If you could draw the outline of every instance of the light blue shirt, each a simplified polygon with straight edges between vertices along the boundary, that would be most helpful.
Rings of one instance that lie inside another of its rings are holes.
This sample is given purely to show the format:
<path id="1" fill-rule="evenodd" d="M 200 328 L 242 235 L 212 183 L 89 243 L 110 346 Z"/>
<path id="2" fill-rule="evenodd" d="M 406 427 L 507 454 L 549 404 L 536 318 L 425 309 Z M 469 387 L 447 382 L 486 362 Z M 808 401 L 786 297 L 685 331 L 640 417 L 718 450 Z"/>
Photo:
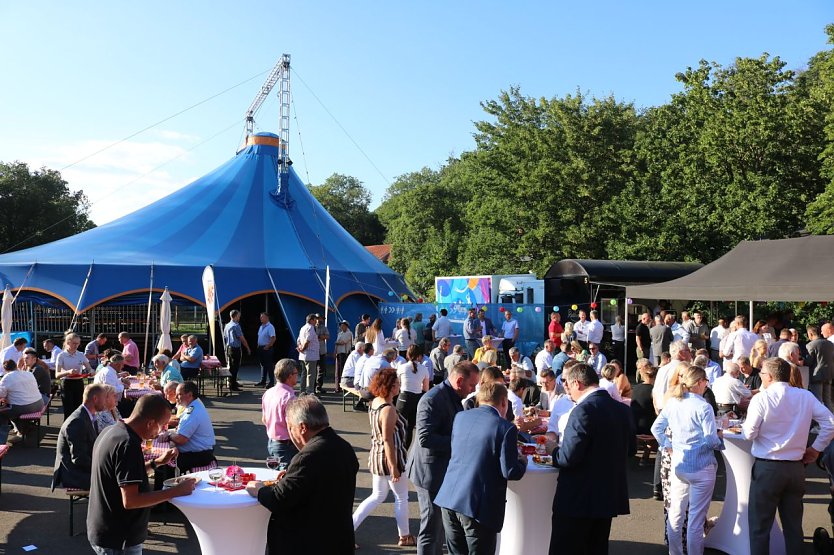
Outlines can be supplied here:
<path id="1" fill-rule="evenodd" d="M 717 464 L 713 450 L 724 450 L 723 441 L 717 435 L 715 420 L 711 406 L 699 395 L 687 392 L 682 400 L 672 396 L 667 401 L 650 430 L 662 448 L 672 448 L 672 468 L 682 472 L 693 473 L 704 469 L 709 465 Z M 671 429 L 671 441 L 665 432 L 667 427 Z"/>
<path id="2" fill-rule="evenodd" d="M 185 381 L 182 376 L 180 370 L 176 367 L 170 364 L 165 368 L 160 378 L 160 385 L 164 387 L 169 381 L 173 381 L 178 383 L 182 383 Z"/>
<path id="3" fill-rule="evenodd" d="M 185 361 L 181 362 L 181 368 L 195 368 L 199 369 L 201 367 L 203 356 L 203 352 L 200 346 L 198 344 L 193 347 L 186 348 L 185 354 L 190 357 L 194 357 L 194 361 Z"/>
<path id="4" fill-rule="evenodd" d="M 234 321 L 229 321 L 224 328 L 224 336 L 227 346 L 234 348 L 240 348 L 241 346 L 242 329 L 239 323 Z"/>
<path id="5" fill-rule="evenodd" d="M 263 324 L 259 327 L 258 334 L 258 346 L 265 346 L 269 344 L 271 338 L 275 337 L 275 330 L 273 325 L 269 322 L 265 323 L 267 324 Z"/>
<path id="6" fill-rule="evenodd" d="M 196 452 L 205 451 L 213 448 L 215 444 L 215 436 L 212 423 L 209 415 L 204 405 L 200 399 L 194 399 L 182 414 L 176 433 L 188 438 L 188 441 L 177 448 L 182 452 Z"/>
<path id="7" fill-rule="evenodd" d="M 723 375 L 723 370 L 719 364 L 715 362 L 710 360 L 705 370 L 706 376 L 711 386 L 717 378 Z"/>

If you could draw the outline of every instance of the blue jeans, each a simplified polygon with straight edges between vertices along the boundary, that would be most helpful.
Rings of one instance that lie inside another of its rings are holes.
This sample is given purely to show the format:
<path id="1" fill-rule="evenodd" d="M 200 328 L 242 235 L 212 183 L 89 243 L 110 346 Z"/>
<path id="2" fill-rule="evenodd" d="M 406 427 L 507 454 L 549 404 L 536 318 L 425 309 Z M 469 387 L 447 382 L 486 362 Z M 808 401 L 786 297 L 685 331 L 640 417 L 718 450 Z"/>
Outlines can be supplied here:
<path id="1" fill-rule="evenodd" d="M 442 507 L 442 516 L 444 529 L 446 537 L 446 544 L 449 555 L 493 555 L 496 549 L 497 539 L 497 533 L 484 530 L 477 521 L 458 512 Z"/>
<path id="2" fill-rule="evenodd" d="M 277 440 L 269 439 L 267 449 L 270 456 L 278 458 L 279 462 L 288 465 L 298 451 L 292 441 L 282 443 Z"/>
<path id="3" fill-rule="evenodd" d="M 143 549 L 143 544 L 127 547 L 123 549 L 111 548 L 106 548 L 90 544 L 93 550 L 98 555 L 142 555 Z"/>

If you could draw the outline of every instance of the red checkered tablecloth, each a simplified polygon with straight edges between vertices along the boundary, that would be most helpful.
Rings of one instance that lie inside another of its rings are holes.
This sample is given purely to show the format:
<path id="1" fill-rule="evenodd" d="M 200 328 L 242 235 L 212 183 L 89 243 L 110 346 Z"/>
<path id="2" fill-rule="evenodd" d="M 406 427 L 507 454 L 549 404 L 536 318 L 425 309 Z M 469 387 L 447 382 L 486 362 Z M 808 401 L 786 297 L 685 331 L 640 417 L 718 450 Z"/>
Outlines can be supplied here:
<path id="1" fill-rule="evenodd" d="M 158 436 L 153 442 L 151 451 L 143 451 L 144 457 L 146 461 L 162 456 L 167 450 L 174 447 L 173 442 L 167 441 L 162 441 Z M 167 464 L 172 467 L 176 467 L 176 456 Z"/>

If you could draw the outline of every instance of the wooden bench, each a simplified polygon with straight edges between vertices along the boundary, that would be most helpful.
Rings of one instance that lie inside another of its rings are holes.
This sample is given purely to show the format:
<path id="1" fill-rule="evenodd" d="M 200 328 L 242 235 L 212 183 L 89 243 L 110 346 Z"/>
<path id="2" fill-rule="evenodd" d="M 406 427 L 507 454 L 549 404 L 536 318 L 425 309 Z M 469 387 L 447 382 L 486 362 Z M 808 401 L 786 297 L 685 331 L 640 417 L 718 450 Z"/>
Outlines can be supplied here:
<path id="1" fill-rule="evenodd" d="M 17 419 L 21 421 L 34 424 L 36 436 L 36 446 L 39 447 L 41 442 L 41 419 L 46 413 L 47 419 L 47 425 L 49 422 L 49 410 L 53 396 L 51 395 L 40 411 L 38 411 L 21 415 Z M 24 443 L 29 433 L 25 430 L 20 430 L 23 435 Z"/>
<path id="2" fill-rule="evenodd" d="M 340 384 L 340 388 L 343 392 L 343 412 L 347 412 L 347 407 L 350 394 L 357 398 L 357 401 L 362 399 L 360 392 L 357 389 L 346 386 L 347 385 Z"/>
<path id="3" fill-rule="evenodd" d="M 0 493 L 2 493 L 2 460 L 5 456 L 9 450 L 9 446 L 4 444 L 5 445 L 0 445 Z"/>
<path id="4" fill-rule="evenodd" d="M 90 491 L 76 488 L 65 488 L 65 493 L 69 500 L 69 535 L 74 537 L 74 507 L 78 504 L 89 501 L 89 492 Z"/>

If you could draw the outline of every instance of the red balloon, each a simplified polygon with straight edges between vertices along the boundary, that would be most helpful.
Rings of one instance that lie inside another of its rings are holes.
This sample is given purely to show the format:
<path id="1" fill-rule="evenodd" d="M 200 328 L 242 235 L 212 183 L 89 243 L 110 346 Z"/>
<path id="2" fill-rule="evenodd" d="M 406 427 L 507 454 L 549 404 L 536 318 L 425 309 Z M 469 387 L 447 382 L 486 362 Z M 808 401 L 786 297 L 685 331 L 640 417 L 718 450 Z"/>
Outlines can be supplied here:
<path id="1" fill-rule="evenodd" d="M 591 309 L 596 309 L 597 307 L 597 303 L 595 302 L 591 302 L 590 305 Z"/>
<path id="2" fill-rule="evenodd" d="M 504 307 L 500 307 L 499 310 L 499 312 L 505 312 L 505 308 Z"/>

